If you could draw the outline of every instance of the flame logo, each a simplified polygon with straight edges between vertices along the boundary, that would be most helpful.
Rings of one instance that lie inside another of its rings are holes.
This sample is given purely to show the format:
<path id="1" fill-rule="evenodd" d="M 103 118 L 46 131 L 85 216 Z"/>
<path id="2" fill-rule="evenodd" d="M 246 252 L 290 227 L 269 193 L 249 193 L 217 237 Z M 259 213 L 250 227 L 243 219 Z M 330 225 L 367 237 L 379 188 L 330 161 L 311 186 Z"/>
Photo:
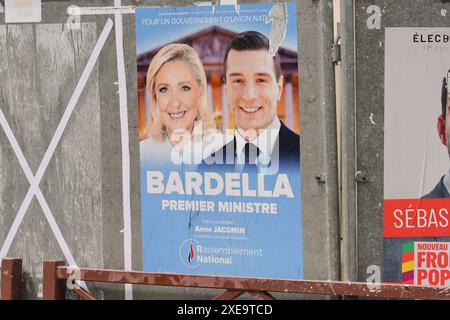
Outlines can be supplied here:
<path id="1" fill-rule="evenodd" d="M 191 240 L 189 248 L 189 253 L 188 260 L 189 264 L 193 264 L 192 263 L 194 259 L 195 254 L 192 242 Z"/>
<path id="2" fill-rule="evenodd" d="M 181 244 L 179 248 L 179 257 L 182 264 L 187 267 L 191 269 L 194 269 L 200 266 L 201 262 L 197 259 L 196 258 L 197 253 L 195 251 L 195 247 L 196 245 L 200 245 L 199 241 L 195 240 L 196 239 L 188 238 L 190 239 L 185 239 Z"/>

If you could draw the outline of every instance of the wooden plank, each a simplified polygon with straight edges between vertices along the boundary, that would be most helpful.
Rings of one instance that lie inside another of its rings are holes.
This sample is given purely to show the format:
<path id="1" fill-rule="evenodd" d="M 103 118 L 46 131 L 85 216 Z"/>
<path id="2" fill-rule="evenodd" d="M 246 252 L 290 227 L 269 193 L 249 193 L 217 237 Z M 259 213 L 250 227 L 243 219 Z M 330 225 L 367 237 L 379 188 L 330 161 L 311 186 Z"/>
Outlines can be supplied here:
<path id="1" fill-rule="evenodd" d="M 89 293 L 83 289 L 79 287 L 75 286 L 77 287 L 74 287 L 73 291 L 75 291 L 82 299 L 87 300 L 97 300 L 96 298 Z"/>
<path id="2" fill-rule="evenodd" d="M 220 294 L 213 298 L 213 300 L 234 300 L 246 292 L 242 290 L 226 290 L 226 291 Z"/>
<path id="3" fill-rule="evenodd" d="M 57 274 L 57 270 L 58 266 L 64 265 L 64 261 L 43 261 L 43 300 L 65 300 L 66 282 L 64 279 L 58 279 Z"/>
<path id="4" fill-rule="evenodd" d="M 450 300 L 450 288 L 428 287 L 412 285 L 390 284 L 379 284 L 379 290 L 374 290 L 366 283 L 348 282 L 326 281 L 284 280 L 231 277 L 201 276 L 161 273 L 130 272 L 128 271 L 94 269 L 80 268 L 80 280 L 101 282 L 169 286 L 225 289 L 247 291 L 258 291 L 311 294 L 337 296 L 350 296 L 396 298 L 419 299 L 435 299 Z M 70 271 L 65 267 L 60 267 L 57 272 L 58 278 L 67 279 L 70 275 Z"/>
<path id="5" fill-rule="evenodd" d="M 21 299 L 22 277 L 22 259 L 12 259 L 6 258 L 2 260 L 1 277 L 1 300 L 17 300 Z"/>
<path id="6" fill-rule="evenodd" d="M 266 291 L 248 291 L 249 294 L 255 297 L 260 300 L 276 300 L 271 294 Z"/>

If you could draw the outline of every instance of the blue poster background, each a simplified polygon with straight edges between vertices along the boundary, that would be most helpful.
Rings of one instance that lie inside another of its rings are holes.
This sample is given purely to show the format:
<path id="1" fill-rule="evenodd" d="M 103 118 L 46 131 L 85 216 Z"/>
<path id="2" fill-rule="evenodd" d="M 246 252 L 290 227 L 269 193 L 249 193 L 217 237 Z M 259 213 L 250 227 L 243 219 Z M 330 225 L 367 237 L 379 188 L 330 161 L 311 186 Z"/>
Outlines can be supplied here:
<path id="1" fill-rule="evenodd" d="M 218 195 L 193 194 L 187 195 L 176 193 L 148 193 L 148 173 L 161 174 L 165 186 L 171 174 L 178 175 L 184 187 L 186 173 L 196 174 L 204 178 L 206 172 L 216 172 L 226 181 L 225 174 L 236 171 L 241 194 L 248 179 L 248 190 L 258 190 L 258 168 L 245 169 L 227 166 L 177 165 L 170 163 L 162 163 L 157 158 L 157 150 L 145 150 L 145 144 L 141 142 L 140 159 L 143 271 L 206 275 L 216 275 L 266 278 L 303 279 L 303 257 L 300 162 L 281 167 L 277 175 L 263 175 L 264 190 L 272 192 L 280 176 L 287 178 L 293 193 L 293 198 L 283 195 L 279 197 L 227 196 L 225 190 Z M 146 51 L 174 41 L 184 35 L 212 26 L 214 24 L 190 25 L 142 25 L 143 19 L 154 19 L 162 13 L 166 16 L 201 17 L 237 16 L 233 6 L 216 7 L 213 15 L 211 7 L 194 7 L 162 8 L 136 8 L 136 21 L 137 49 L 138 53 Z M 241 212 L 226 209 L 219 210 L 220 202 L 249 203 L 263 203 L 277 209 L 271 213 Z M 288 4 L 288 31 L 282 45 L 297 50 L 296 4 Z M 167 203 L 178 200 L 197 201 L 206 201 L 215 208 L 210 212 L 198 208 L 191 210 L 171 210 Z M 220 25 L 238 32 L 249 30 L 257 30 L 269 36 L 272 25 L 262 22 Z M 239 9 L 252 11 L 259 15 L 268 13 L 273 4 L 242 4 Z"/>

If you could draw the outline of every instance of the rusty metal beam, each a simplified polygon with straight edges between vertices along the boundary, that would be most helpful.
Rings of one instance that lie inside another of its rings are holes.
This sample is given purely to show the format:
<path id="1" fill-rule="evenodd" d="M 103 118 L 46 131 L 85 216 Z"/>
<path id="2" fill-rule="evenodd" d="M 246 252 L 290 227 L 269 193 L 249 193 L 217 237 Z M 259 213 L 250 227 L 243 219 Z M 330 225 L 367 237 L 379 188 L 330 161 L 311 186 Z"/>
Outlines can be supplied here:
<path id="1" fill-rule="evenodd" d="M 72 289 L 72 290 L 76 292 L 82 299 L 87 300 L 98 300 L 88 292 L 82 288 L 77 286 Z"/>
<path id="2" fill-rule="evenodd" d="M 21 299 L 22 277 L 22 259 L 16 259 L 4 258 L 1 263 L 1 300 L 17 300 Z"/>
<path id="3" fill-rule="evenodd" d="M 152 273 L 112 270 L 108 270 L 80 268 L 80 280 L 99 282 L 140 284 L 149 285 L 190 287 L 224 289 L 242 291 L 260 291 L 325 295 L 336 296 L 351 296 L 389 298 L 422 299 L 435 299 L 450 300 L 450 288 L 427 287 L 412 285 L 388 284 L 380 284 L 377 290 L 372 290 L 373 284 L 369 287 L 366 283 L 350 282 L 324 281 L 284 280 L 278 280 L 251 278 L 204 276 L 161 273 Z M 61 279 L 65 279 L 69 278 L 71 271 L 66 267 L 57 267 L 57 277 Z"/>
<path id="4" fill-rule="evenodd" d="M 242 290 L 226 290 L 226 291 L 213 298 L 213 300 L 234 300 L 246 292 Z"/>
<path id="5" fill-rule="evenodd" d="M 260 300 L 276 300 L 271 294 L 266 291 L 248 291 L 249 294 L 255 297 Z"/>
<path id="6" fill-rule="evenodd" d="M 62 261 L 43 261 L 43 300 L 65 300 L 66 284 L 66 280 L 62 279 L 57 276 L 58 267 L 64 266 L 65 263 Z"/>

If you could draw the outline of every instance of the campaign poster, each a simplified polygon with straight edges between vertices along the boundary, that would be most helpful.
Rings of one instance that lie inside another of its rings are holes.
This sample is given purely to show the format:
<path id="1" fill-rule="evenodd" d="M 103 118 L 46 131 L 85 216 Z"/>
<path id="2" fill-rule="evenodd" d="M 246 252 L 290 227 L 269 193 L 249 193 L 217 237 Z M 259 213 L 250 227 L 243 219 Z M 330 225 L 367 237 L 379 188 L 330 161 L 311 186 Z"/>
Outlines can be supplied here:
<path id="1" fill-rule="evenodd" d="M 208 6 L 136 8 L 136 27 L 138 82 L 143 271 L 204 275 L 250 277 L 280 279 L 303 279 L 302 213 L 301 204 L 299 87 L 296 4 L 242 4 L 235 6 Z"/>
<path id="2" fill-rule="evenodd" d="M 450 136 L 449 94 L 448 85 L 450 78 L 450 28 L 386 28 L 385 39 L 385 115 L 384 156 L 384 282 L 432 285 L 448 284 L 449 272 L 447 247 L 450 240 L 450 178 L 449 174 Z"/>

